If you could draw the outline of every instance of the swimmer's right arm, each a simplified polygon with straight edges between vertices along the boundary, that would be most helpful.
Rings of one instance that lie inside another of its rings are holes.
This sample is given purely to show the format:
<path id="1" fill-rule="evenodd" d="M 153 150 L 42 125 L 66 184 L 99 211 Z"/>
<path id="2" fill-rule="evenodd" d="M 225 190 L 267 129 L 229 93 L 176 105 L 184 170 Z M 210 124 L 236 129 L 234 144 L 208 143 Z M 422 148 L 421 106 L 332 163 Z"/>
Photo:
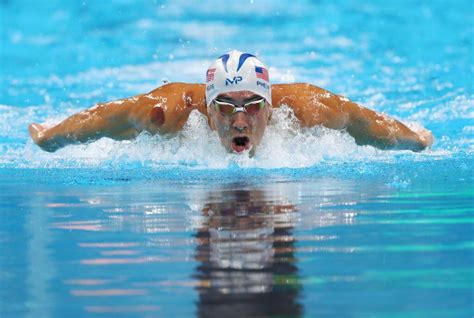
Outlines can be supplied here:
<path id="1" fill-rule="evenodd" d="M 193 108 L 205 113 L 204 92 L 202 85 L 196 84 L 173 83 L 162 86 L 149 93 L 98 105 L 73 115 L 61 122 L 51 127 L 40 124 L 34 123 L 29 126 L 29 132 L 35 143 L 45 151 L 53 152 L 67 145 L 91 142 L 106 137 L 116 140 L 125 140 L 134 138 L 144 130 L 152 134 L 161 133 L 174 133 L 182 129 Z"/>
<path id="2" fill-rule="evenodd" d="M 100 104 L 71 116 L 56 125 L 50 127 L 40 124 L 34 123 L 29 126 L 29 132 L 34 142 L 42 149 L 49 152 L 53 152 L 67 145 L 90 142 L 104 137 L 108 137 L 114 139 L 127 139 L 132 138 L 137 135 L 138 131 L 128 120 L 128 114 L 133 106 L 131 101 L 124 99 L 109 103 Z"/>

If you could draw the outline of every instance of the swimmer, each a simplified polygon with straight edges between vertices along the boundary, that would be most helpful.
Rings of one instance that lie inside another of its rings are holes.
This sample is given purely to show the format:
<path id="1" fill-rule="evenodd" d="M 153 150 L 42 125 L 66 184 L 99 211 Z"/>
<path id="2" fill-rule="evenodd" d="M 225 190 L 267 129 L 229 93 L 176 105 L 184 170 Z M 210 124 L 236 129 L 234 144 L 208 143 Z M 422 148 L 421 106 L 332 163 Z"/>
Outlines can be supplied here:
<path id="1" fill-rule="evenodd" d="M 345 131 L 354 138 L 357 145 L 369 145 L 382 149 L 406 149 L 414 151 L 420 151 L 432 145 L 433 139 L 432 133 L 425 129 L 415 132 L 397 120 L 358 105 L 345 98 L 313 85 L 302 83 L 270 85 L 268 68 L 254 55 L 234 50 L 219 57 L 206 71 L 206 84 L 172 83 L 164 85 L 148 93 L 97 105 L 87 110 L 78 113 L 51 127 L 35 123 L 29 125 L 29 132 L 35 143 L 45 151 L 53 152 L 67 145 L 90 142 L 105 137 L 120 140 L 133 139 L 144 131 L 153 134 L 174 134 L 180 131 L 187 121 L 191 111 L 197 110 L 205 116 L 211 129 L 217 131 L 221 143 L 227 151 L 238 154 L 247 153 L 253 155 L 261 141 L 274 109 L 286 105 L 291 108 L 302 127 L 322 126 L 333 129 Z"/>

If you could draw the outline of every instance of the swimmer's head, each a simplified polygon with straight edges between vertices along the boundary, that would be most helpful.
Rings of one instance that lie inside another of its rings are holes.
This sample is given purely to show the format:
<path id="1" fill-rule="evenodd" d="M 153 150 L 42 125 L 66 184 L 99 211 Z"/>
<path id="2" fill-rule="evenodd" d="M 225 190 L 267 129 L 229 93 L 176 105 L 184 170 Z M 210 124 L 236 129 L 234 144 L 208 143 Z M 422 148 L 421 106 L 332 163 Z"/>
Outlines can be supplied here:
<path id="1" fill-rule="evenodd" d="M 249 91 L 263 97 L 267 102 L 271 104 L 271 86 L 269 80 L 268 68 L 253 54 L 234 50 L 219 57 L 208 69 L 206 75 L 206 102 L 208 107 L 219 94 L 230 92 L 243 91 Z"/>
<path id="2" fill-rule="evenodd" d="M 239 52 L 234 50 L 218 58 L 209 68 L 206 75 L 206 100 L 211 127 L 217 131 L 222 144 L 229 152 L 240 153 L 248 152 L 253 153 L 260 142 L 271 115 L 271 87 L 269 81 L 268 70 L 265 65 L 252 54 Z"/>

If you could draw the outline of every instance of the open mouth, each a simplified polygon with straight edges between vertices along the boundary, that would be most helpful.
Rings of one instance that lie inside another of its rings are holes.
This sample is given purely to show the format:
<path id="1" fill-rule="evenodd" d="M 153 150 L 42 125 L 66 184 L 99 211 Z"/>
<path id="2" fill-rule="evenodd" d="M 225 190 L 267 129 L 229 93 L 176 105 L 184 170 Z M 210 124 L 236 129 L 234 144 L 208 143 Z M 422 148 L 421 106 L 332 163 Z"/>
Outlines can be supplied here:
<path id="1" fill-rule="evenodd" d="M 232 140 L 232 148 L 236 153 L 240 153 L 251 148 L 251 146 L 249 138 L 245 136 L 242 136 L 238 137 L 234 137 Z"/>

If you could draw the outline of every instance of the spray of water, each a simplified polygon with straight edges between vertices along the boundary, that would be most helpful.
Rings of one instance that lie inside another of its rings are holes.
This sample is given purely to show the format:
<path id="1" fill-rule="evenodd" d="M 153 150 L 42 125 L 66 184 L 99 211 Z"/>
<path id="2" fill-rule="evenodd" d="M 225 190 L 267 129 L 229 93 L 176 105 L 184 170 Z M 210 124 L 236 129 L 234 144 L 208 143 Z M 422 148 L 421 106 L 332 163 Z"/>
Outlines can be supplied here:
<path id="1" fill-rule="evenodd" d="M 221 145 L 216 133 L 210 129 L 204 116 L 197 112 L 192 112 L 189 119 L 182 132 L 172 136 L 151 135 L 144 133 L 130 141 L 115 141 L 105 138 L 89 144 L 68 146 L 53 153 L 47 153 L 38 148 L 25 134 L 24 128 L 35 114 L 35 109 L 15 114 L 11 108 L 8 117 L 22 116 L 26 118 L 15 121 L 22 123 L 18 128 L 13 125 L 8 126 L 11 138 L 17 138 L 18 142 L 8 142 L 2 146 L 3 155 L 0 164 L 4 166 L 28 168 L 86 168 L 106 166 L 113 167 L 145 167 L 162 169 L 179 167 L 189 169 L 225 169 L 232 167 L 273 169 L 284 168 L 304 168 L 322 164 L 332 164 L 359 161 L 390 161 L 401 154 L 422 158 L 427 156 L 440 155 L 443 151 L 437 152 L 429 151 L 418 155 L 407 151 L 381 151 L 369 146 L 363 147 L 356 145 L 352 137 L 343 131 L 335 131 L 321 127 L 301 128 L 291 109 L 284 106 L 274 111 L 271 122 L 254 157 L 227 153 Z M 60 119 L 56 116 L 49 120 L 50 122 Z"/>

